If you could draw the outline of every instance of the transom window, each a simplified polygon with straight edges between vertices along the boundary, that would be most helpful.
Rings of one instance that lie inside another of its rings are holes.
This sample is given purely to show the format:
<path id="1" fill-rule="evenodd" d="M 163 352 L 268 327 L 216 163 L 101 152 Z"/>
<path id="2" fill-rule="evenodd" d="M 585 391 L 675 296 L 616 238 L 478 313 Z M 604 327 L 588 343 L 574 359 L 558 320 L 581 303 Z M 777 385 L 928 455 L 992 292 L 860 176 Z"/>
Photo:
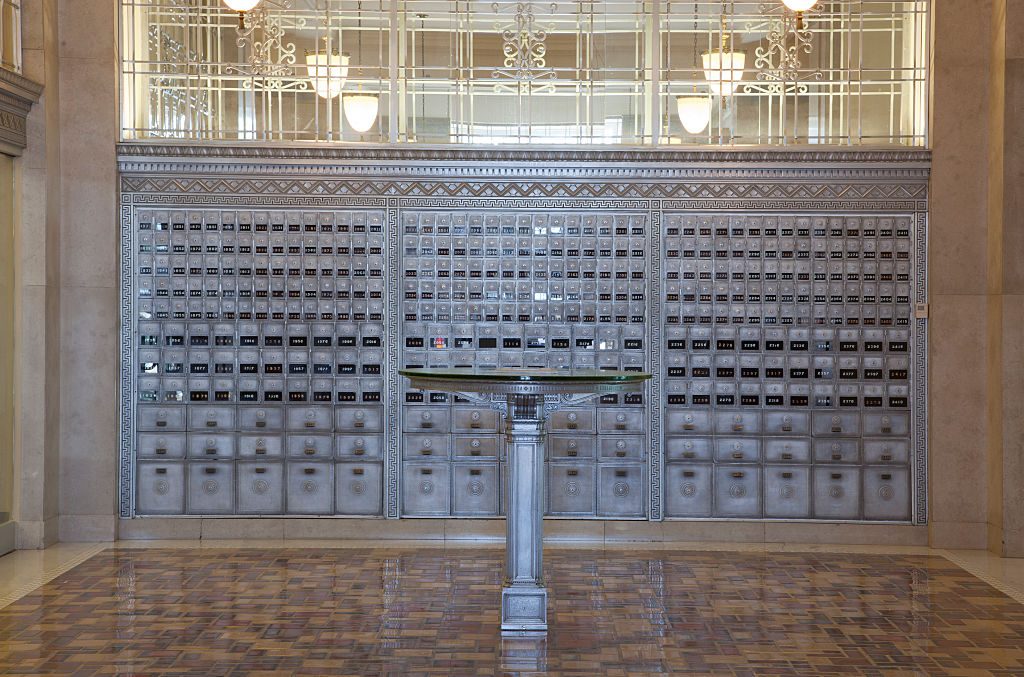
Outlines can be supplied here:
<path id="1" fill-rule="evenodd" d="M 678 145 L 926 145 L 929 1 L 818 0 L 808 11 L 794 12 L 780 0 L 742 1 L 590 0 L 534 2 L 497 0 L 264 0 L 242 15 L 220 0 L 122 0 L 122 138 L 489 145 L 508 144 L 661 146 Z"/>

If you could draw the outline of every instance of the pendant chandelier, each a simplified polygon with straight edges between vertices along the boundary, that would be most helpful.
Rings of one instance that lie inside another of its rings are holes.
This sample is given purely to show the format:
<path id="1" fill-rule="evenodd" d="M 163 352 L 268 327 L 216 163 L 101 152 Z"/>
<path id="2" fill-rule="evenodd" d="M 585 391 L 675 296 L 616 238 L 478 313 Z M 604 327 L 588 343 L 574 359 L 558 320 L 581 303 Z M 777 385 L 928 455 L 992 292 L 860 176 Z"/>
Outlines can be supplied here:
<path id="1" fill-rule="evenodd" d="M 334 99 L 342 92 L 348 73 L 349 55 L 340 53 L 336 50 L 326 50 L 320 51 L 306 51 L 306 68 L 309 82 L 319 97 L 326 99 Z"/>
<path id="2" fill-rule="evenodd" d="M 371 129 L 377 117 L 379 106 L 379 98 L 376 94 L 364 93 L 362 89 L 362 83 L 359 83 L 357 92 L 343 95 L 342 100 L 345 117 L 351 127 L 356 131 L 362 133 Z M 357 63 L 362 64 L 361 0 L 357 5 L 357 24 L 358 30 L 357 45 Z M 357 66 L 356 77 L 360 77 L 362 71 L 361 66 Z"/>
<path id="3" fill-rule="evenodd" d="M 727 31 L 726 21 L 724 12 L 721 16 L 720 45 L 718 51 L 707 51 L 702 54 L 702 63 L 705 78 L 708 82 L 712 93 L 717 96 L 731 96 L 738 88 L 743 77 L 746 58 L 745 52 L 729 50 L 729 41 L 730 35 Z"/>
<path id="4" fill-rule="evenodd" d="M 235 11 L 242 13 L 252 10 L 262 1 L 260 0 L 223 0 L 226 6 Z"/>
<path id="5" fill-rule="evenodd" d="M 698 92 L 695 84 L 691 95 L 681 95 L 676 97 L 677 115 L 685 130 L 690 134 L 694 135 L 699 134 L 705 130 L 710 122 L 711 112 L 711 98 Z M 694 6 L 693 59 L 694 68 L 697 68 L 698 58 L 698 48 L 697 44 L 698 34 L 698 6 L 695 1 Z"/>

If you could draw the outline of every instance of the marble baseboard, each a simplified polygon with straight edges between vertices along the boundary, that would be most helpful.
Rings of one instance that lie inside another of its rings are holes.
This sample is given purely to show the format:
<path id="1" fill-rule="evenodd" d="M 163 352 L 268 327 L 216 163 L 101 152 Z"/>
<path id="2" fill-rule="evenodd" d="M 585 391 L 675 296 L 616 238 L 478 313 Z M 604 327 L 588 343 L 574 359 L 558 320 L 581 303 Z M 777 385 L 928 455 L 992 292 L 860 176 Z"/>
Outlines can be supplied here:
<path id="1" fill-rule="evenodd" d="M 0 523 L 0 555 L 3 555 L 14 550 L 16 543 L 16 527 L 13 521 Z"/>
<path id="2" fill-rule="evenodd" d="M 59 519 L 59 541 L 64 542 L 113 542 L 116 538 L 116 518 L 112 515 L 61 515 Z"/>
<path id="3" fill-rule="evenodd" d="M 983 522 L 979 523 L 969 522 L 932 522 L 928 525 L 929 533 L 929 545 L 935 548 L 942 548 L 954 550 L 965 549 L 986 549 L 990 546 L 988 542 L 989 532 L 988 525 Z"/>
<path id="4" fill-rule="evenodd" d="M 16 521 L 16 549 L 21 550 L 31 550 L 47 548 L 59 541 L 59 518 L 52 517 L 44 521 Z"/>
<path id="5" fill-rule="evenodd" d="M 406 519 L 398 520 L 331 518 L 147 518 L 118 520 L 117 531 L 119 540 L 279 540 L 288 541 L 297 539 L 481 541 L 504 542 L 505 522 L 500 519 Z M 725 543 L 794 543 L 853 545 L 928 545 L 928 527 L 886 524 L 775 523 L 732 521 L 669 521 L 665 522 L 574 520 L 545 520 L 545 541 L 554 542 L 622 543 L 627 542 L 672 543 L 710 542 Z"/>

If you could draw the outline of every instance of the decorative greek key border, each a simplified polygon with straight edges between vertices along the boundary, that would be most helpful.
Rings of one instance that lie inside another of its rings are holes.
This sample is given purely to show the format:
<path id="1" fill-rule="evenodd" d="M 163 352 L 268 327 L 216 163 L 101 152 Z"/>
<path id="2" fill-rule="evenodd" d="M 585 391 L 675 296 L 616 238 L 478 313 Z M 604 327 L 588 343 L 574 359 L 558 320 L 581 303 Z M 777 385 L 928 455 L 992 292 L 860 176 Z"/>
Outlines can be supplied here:
<path id="1" fill-rule="evenodd" d="M 135 475 L 134 454 L 135 404 L 136 400 L 135 355 L 136 314 L 134 309 L 133 278 L 135 242 L 135 210 L 131 203 L 132 195 L 121 194 L 119 300 L 120 334 L 120 370 L 118 382 L 119 418 L 118 444 L 119 448 L 118 492 L 119 516 L 125 518 L 133 516 Z"/>

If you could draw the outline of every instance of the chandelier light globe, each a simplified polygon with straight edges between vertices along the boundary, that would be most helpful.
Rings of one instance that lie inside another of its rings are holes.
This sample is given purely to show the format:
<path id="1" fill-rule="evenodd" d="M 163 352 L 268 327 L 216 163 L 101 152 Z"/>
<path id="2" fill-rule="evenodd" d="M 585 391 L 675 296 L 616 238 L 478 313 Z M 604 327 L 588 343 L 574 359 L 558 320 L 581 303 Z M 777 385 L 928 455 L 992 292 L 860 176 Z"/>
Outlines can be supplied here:
<path id="1" fill-rule="evenodd" d="M 326 99 L 335 99 L 342 91 L 348 74 L 349 54 L 340 54 L 336 51 L 306 51 L 306 67 L 309 82 L 319 97 Z"/>
<path id="2" fill-rule="evenodd" d="M 255 8 L 263 0 L 223 0 L 224 4 L 229 8 L 238 12 L 246 12 Z"/>
<path id="3" fill-rule="evenodd" d="M 358 132 L 365 132 L 372 128 L 377 116 L 379 104 L 378 95 L 359 93 L 347 94 L 343 96 L 343 106 L 345 117 L 351 127 Z"/>
<path id="4" fill-rule="evenodd" d="M 690 134 L 699 134 L 705 130 L 710 122 L 711 110 L 711 100 L 708 96 L 696 95 L 680 96 L 676 98 L 678 116 L 685 130 Z"/>
<path id="5" fill-rule="evenodd" d="M 702 53 L 702 61 L 704 76 L 710 87 L 712 93 L 718 96 L 730 96 L 737 90 L 743 77 L 746 56 L 744 52 L 721 50 Z"/>
<path id="6" fill-rule="evenodd" d="M 806 11 L 812 8 L 819 0 L 782 0 L 783 4 L 791 10 L 798 12 Z"/>

